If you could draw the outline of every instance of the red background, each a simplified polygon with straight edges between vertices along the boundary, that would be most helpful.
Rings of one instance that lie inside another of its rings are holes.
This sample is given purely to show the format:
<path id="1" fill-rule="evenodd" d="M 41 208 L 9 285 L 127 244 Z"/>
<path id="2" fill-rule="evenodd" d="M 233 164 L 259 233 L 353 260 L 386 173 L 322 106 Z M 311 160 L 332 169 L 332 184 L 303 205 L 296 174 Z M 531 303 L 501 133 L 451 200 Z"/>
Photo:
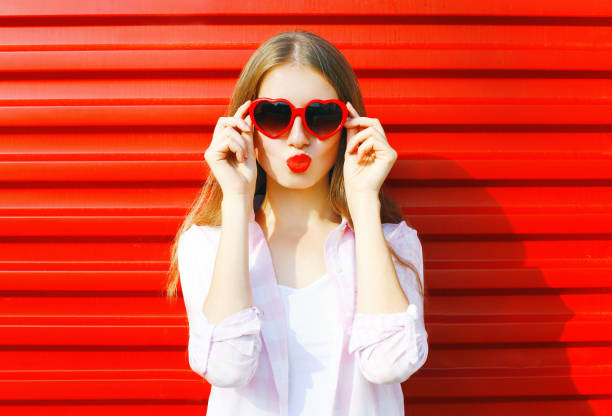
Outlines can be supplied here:
<path id="1" fill-rule="evenodd" d="M 0 409 L 2 415 L 128 414 L 203 415 L 210 385 L 190 370 L 186 359 L 187 325 L 182 299 L 170 306 L 162 292 L 169 263 L 169 242 L 206 176 L 203 156 L 217 118 L 223 115 L 239 72 L 259 43 L 282 30 L 310 30 L 330 40 L 346 55 L 358 75 L 369 116 L 379 118 L 399 157 L 388 179 L 388 191 L 401 202 L 406 219 L 418 230 L 424 248 L 425 280 L 429 295 L 426 317 L 430 350 L 426 365 L 403 385 L 409 415 L 604 415 L 612 413 L 612 105 L 612 2 L 602 0 L 372 1 L 297 2 L 152 0 L 147 1 L 3 0 L 0 4 Z"/>

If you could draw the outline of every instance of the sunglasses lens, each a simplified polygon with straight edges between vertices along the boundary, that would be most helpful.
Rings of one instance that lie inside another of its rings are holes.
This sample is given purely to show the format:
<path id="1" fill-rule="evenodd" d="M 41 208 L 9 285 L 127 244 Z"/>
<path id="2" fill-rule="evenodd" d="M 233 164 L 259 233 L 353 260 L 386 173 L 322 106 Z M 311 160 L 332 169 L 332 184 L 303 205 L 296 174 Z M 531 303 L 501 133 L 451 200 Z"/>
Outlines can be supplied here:
<path id="1" fill-rule="evenodd" d="M 305 118 L 308 126 L 316 135 L 323 136 L 328 136 L 340 126 L 343 118 L 343 113 L 341 107 L 336 103 L 321 103 L 315 102 L 308 106 L 305 111 Z"/>
<path id="2" fill-rule="evenodd" d="M 253 110 L 254 120 L 263 131 L 264 134 L 271 136 L 277 135 L 287 127 L 291 119 L 291 108 L 286 102 L 276 102 L 262 101 L 257 104 Z"/>

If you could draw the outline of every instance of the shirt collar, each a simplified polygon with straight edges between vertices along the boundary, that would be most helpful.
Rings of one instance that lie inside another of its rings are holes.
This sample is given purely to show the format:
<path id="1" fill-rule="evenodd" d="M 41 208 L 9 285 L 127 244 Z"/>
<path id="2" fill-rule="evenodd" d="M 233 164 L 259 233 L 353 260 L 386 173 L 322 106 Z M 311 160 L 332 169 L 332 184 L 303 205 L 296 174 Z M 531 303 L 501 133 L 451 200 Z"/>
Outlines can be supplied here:
<path id="1" fill-rule="evenodd" d="M 343 230 L 347 228 L 352 230 L 352 229 L 348 223 L 348 222 L 347 218 L 342 215 L 341 214 L 342 219 L 340 224 L 337 226 L 342 230 Z M 252 208 L 249 219 L 249 222 L 255 222 L 255 215 L 254 208 Z"/>

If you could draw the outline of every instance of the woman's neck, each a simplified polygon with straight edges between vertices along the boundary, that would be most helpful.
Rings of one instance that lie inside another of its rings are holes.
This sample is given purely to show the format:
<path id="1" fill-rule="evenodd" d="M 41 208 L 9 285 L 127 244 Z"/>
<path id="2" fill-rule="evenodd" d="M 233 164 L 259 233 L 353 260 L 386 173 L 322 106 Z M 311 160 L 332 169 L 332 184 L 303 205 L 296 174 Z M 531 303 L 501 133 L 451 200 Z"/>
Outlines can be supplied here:
<path id="1" fill-rule="evenodd" d="M 294 236 L 298 237 L 305 234 L 308 230 L 332 223 L 338 223 L 338 216 L 332 209 L 328 197 L 329 187 L 326 176 L 320 182 L 310 188 L 302 189 L 290 189 L 268 180 L 266 184 L 266 195 L 256 214 L 256 220 L 263 228 L 268 230 L 267 234 L 278 233 L 287 236 Z"/>

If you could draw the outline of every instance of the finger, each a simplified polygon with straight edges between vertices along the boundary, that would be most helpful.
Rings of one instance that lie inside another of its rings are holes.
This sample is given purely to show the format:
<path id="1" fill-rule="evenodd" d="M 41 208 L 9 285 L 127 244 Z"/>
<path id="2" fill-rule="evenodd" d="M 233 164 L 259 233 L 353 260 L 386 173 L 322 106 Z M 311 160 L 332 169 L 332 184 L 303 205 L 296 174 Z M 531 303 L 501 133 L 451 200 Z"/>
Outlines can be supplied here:
<path id="1" fill-rule="evenodd" d="M 248 159 L 249 155 L 249 153 L 248 148 L 242 145 L 240 145 L 240 150 L 236 155 L 237 160 L 241 163 L 246 161 Z"/>
<path id="2" fill-rule="evenodd" d="M 242 130 L 241 134 L 240 135 L 242 142 L 244 142 L 247 147 L 252 149 L 254 145 L 253 136 L 253 127 L 248 125 L 248 123 L 243 119 L 239 120 L 245 124 L 247 128 Z"/>
<path id="3" fill-rule="evenodd" d="M 238 162 L 243 162 L 247 157 L 248 153 L 246 149 L 236 140 L 232 138 L 227 140 L 227 144 L 228 148 L 234 153 L 236 158 Z"/>
<path id="4" fill-rule="evenodd" d="M 224 133 L 227 140 L 229 140 L 233 141 L 239 145 L 239 146 L 244 150 L 245 154 L 248 148 L 248 143 L 245 143 L 245 140 L 243 136 L 244 133 L 240 134 L 235 130 L 230 127 L 226 129 Z"/>
<path id="5" fill-rule="evenodd" d="M 373 118 L 374 122 L 372 126 L 373 127 L 380 133 L 382 137 L 386 139 L 386 134 L 385 136 L 384 130 L 380 121 L 378 118 Z"/>
<path id="6" fill-rule="evenodd" d="M 360 117 L 358 113 L 351 103 L 349 102 L 351 101 L 347 101 L 346 105 L 350 115 L 352 116 L 350 117 Z"/>
<path id="7" fill-rule="evenodd" d="M 224 160 L 228 159 L 231 153 L 237 154 L 240 149 L 240 145 L 234 140 L 230 138 L 224 137 L 221 142 L 209 148 L 205 153 L 205 157 L 208 161 L 210 157 L 211 158 L 216 161 Z"/>
<path id="8" fill-rule="evenodd" d="M 251 129 L 253 128 L 253 124 L 249 113 L 244 120 L 247 125 L 248 125 L 249 129 Z"/>
<path id="9" fill-rule="evenodd" d="M 246 145 L 244 146 L 248 145 L 248 134 L 244 132 L 240 132 L 231 127 L 226 127 L 224 133 L 226 137 L 230 137 L 236 140 L 240 143 Z"/>
<path id="10" fill-rule="evenodd" d="M 249 114 L 249 109 L 251 101 L 247 100 L 237 111 L 235 118 L 239 119 L 242 122 L 244 122 L 244 117 Z"/>
<path id="11" fill-rule="evenodd" d="M 376 130 L 379 135 L 386 140 L 386 137 L 383 129 L 378 119 L 374 119 L 366 117 L 360 117 L 351 120 L 351 123 L 345 123 L 345 128 L 347 126 L 348 132 L 355 131 L 364 131 L 357 128 L 367 126 L 372 128 Z"/>
<path id="12" fill-rule="evenodd" d="M 371 137 L 363 142 L 361 146 L 359 146 L 357 153 L 357 159 L 358 163 L 362 162 L 363 160 L 369 158 L 365 155 L 369 155 L 373 152 L 375 152 L 375 142 Z"/>
<path id="13" fill-rule="evenodd" d="M 374 119 L 366 117 L 356 116 L 346 121 L 345 125 L 347 124 L 352 127 L 354 127 L 358 125 L 365 125 L 369 126 L 373 124 L 370 120 L 375 120 Z"/>
<path id="14" fill-rule="evenodd" d="M 364 117 L 360 117 L 360 124 L 364 126 L 368 126 L 372 127 L 377 130 L 382 134 L 384 134 L 381 123 L 380 123 L 379 119 L 375 118 Z"/>
<path id="15" fill-rule="evenodd" d="M 345 122 L 344 127 L 345 127 L 351 131 L 350 129 L 355 129 L 360 124 L 354 120 L 359 118 L 359 115 L 350 102 L 351 101 L 347 101 L 346 105 L 349 113 L 348 119 Z"/>
<path id="16" fill-rule="evenodd" d="M 375 133 L 372 127 L 368 127 L 353 136 L 349 141 L 346 148 L 348 153 L 351 154 L 353 153 L 361 147 L 362 142 Z"/>
<path id="17" fill-rule="evenodd" d="M 253 133 L 252 129 L 248 128 L 239 132 L 232 127 L 238 123 L 246 123 L 243 119 L 239 119 L 231 118 L 232 119 L 228 122 L 229 126 L 225 127 L 223 134 L 228 135 L 234 138 L 243 145 L 245 149 L 252 148 L 254 147 L 252 135 Z"/>
<path id="18" fill-rule="evenodd" d="M 223 121 L 223 125 L 226 127 L 236 127 L 247 133 L 251 133 L 251 129 L 248 125 L 243 119 L 235 117 L 228 117 Z"/>
<path id="19" fill-rule="evenodd" d="M 247 100 L 237 109 L 234 115 L 234 117 L 243 118 L 245 112 L 247 112 L 251 102 L 251 100 Z"/>
<path id="20" fill-rule="evenodd" d="M 252 134 L 242 133 L 241 134 L 241 139 L 244 144 L 246 149 L 251 149 L 251 151 L 254 151 L 254 144 Z"/>
<path id="21" fill-rule="evenodd" d="M 357 129 L 361 126 L 368 126 L 372 124 L 368 123 L 369 118 L 365 117 L 353 117 L 345 122 L 344 126 L 349 129 Z"/>

